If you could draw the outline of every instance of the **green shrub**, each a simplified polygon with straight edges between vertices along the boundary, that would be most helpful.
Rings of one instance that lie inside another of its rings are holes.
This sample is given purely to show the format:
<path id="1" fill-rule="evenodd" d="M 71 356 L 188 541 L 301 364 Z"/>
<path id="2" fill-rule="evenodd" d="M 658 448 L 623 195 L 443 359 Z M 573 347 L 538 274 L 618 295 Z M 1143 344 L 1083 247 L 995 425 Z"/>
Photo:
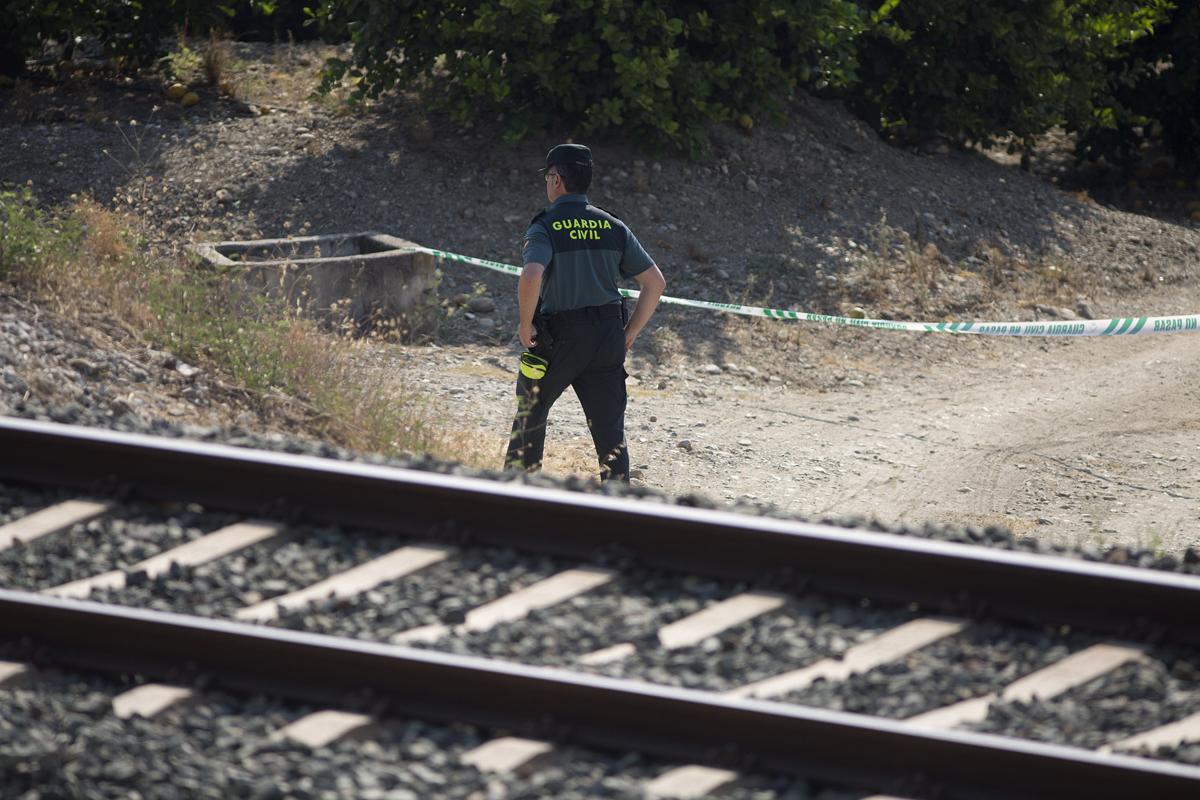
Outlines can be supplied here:
<path id="1" fill-rule="evenodd" d="M 1111 163 L 1126 164 L 1136 161 L 1147 132 L 1159 128 L 1163 144 L 1178 161 L 1194 169 L 1200 157 L 1200 4 L 1180 2 L 1166 24 L 1157 27 L 1152 35 L 1141 38 L 1125 53 L 1107 62 L 1107 104 L 1114 109 L 1114 118 L 1103 125 L 1091 120 L 1082 120 L 1077 154 L 1081 159 L 1094 160 L 1104 157 Z"/>
<path id="2" fill-rule="evenodd" d="M 588 137 L 620 130 L 654 145 L 700 152 L 708 122 L 777 111 L 777 95 L 803 83 L 836 87 L 854 79 L 856 39 L 872 19 L 855 4 L 841 0 L 750 0 L 740 3 L 623 0 L 560 2 L 553 0 L 393 0 L 325 0 L 316 17 L 326 25 L 348 20 L 355 46 L 351 61 L 332 61 L 322 88 L 327 92 L 347 74 L 360 79 L 351 101 L 377 97 L 382 91 L 424 80 L 435 92 L 435 105 L 465 122 L 484 107 L 504 116 L 509 142 L 551 125 Z"/>
<path id="3" fill-rule="evenodd" d="M 77 247 L 84 233 L 74 216 L 55 217 L 38 208 L 32 190 L 26 187 L 14 188 L 10 185 L 0 190 L 0 279 L 16 283 L 29 283 L 37 280 L 55 263 L 69 256 Z"/>
<path id="4" fill-rule="evenodd" d="M 913 139 L 939 133 L 989 146 L 994 138 L 1011 134 L 1029 150 L 1033 137 L 1056 125 L 1087 119 L 1102 123 L 1111 118 L 1111 110 L 1096 102 L 1109 79 L 1105 61 L 1151 30 L 1169 8 L 1166 0 L 903 0 L 890 9 L 890 21 L 900 31 L 865 32 L 858 46 L 858 81 L 847 94 L 857 112 L 882 129 L 892 128 Z"/>

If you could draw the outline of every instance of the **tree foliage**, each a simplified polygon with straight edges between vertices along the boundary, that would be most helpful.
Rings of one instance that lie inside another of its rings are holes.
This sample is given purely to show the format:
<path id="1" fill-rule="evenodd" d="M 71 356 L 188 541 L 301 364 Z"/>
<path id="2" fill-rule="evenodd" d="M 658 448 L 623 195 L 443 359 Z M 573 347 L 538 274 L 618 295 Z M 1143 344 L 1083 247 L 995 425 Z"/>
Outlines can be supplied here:
<path id="1" fill-rule="evenodd" d="M 360 79 L 353 98 L 373 98 L 386 89 L 423 79 L 438 86 L 437 105 L 465 121 L 482 105 L 504 116 L 510 141 L 554 123 L 590 136 L 618 129 L 654 144 L 698 151 L 708 121 L 733 119 L 747 113 L 777 111 L 777 93 L 802 83 L 840 86 L 855 78 L 855 40 L 870 22 L 870 16 L 846 0 L 744 0 L 740 2 L 614 0 L 326 0 L 317 15 L 323 21 L 349 20 L 355 48 L 351 61 L 331 63 L 326 88 L 348 74 Z"/>
<path id="2" fill-rule="evenodd" d="M 189 23 L 194 30 L 203 30 L 228 18 L 233 10 L 232 5 L 194 0 L 39 0 L 0 0 L 0 74 L 18 74 L 24 67 L 25 58 L 36 55 L 46 40 L 54 40 L 65 44 L 68 57 L 77 37 L 93 36 L 102 41 L 108 55 L 128 58 L 133 62 L 147 63 L 160 54 L 163 39 Z"/>
<path id="3" fill-rule="evenodd" d="M 707 122 L 778 110 L 776 97 L 798 85 L 846 98 L 858 113 L 881 128 L 894 128 L 914 136 L 942 133 L 982 144 L 1011 134 L 1028 148 L 1034 136 L 1057 124 L 1115 125 L 1112 109 L 1104 104 L 1109 61 L 1154 28 L 1170 7 L 1167 0 L 871 0 L 865 6 L 840 0 L 755 0 L 744 2 L 616 0 L 432 0 L 326 0 L 317 15 L 326 20 L 349 20 L 355 46 L 351 60 L 332 64 L 326 87 L 348 74 L 359 80 L 353 99 L 373 98 L 384 90 L 422 78 L 438 84 L 437 104 L 465 121 L 483 105 L 507 117 L 508 136 L 514 140 L 554 122 L 588 136 L 618 128 L 655 144 L 698 149 Z"/>
<path id="4" fill-rule="evenodd" d="M 232 28 L 237 34 L 256 33 L 269 36 L 283 31 L 300 30 L 309 18 L 302 0 L 219 0 L 213 3 L 197 0 L 8 0 L 0 0 L 0 74 L 15 76 L 23 70 L 26 58 L 36 55 L 46 41 L 52 40 L 65 45 L 68 58 L 77 37 L 95 37 L 101 41 L 108 55 L 123 58 L 134 64 L 147 64 L 163 54 L 164 41 L 182 29 L 192 33 L 206 32 L 214 26 Z M 318 29 L 309 29 L 314 36 Z"/>
<path id="5" fill-rule="evenodd" d="M 1200 4 L 1180 2 L 1168 22 L 1156 28 L 1153 35 L 1140 38 L 1131 48 L 1106 63 L 1108 79 L 1101 102 L 1112 110 L 1112 118 L 1104 124 L 1088 120 L 1081 121 L 1078 126 L 1082 130 L 1077 149 L 1080 158 L 1094 160 L 1104 156 L 1111 163 L 1126 164 L 1137 160 L 1137 151 L 1152 131 L 1157 133 L 1168 151 L 1180 161 L 1194 168 L 1200 161 Z"/>
<path id="6" fill-rule="evenodd" d="M 897 30 L 884 37 L 874 30 L 865 32 L 859 44 L 859 79 L 847 94 L 858 111 L 881 128 L 896 127 L 913 138 L 939 133 L 989 145 L 994 137 L 1011 134 L 1028 148 L 1034 136 L 1054 126 L 1085 120 L 1102 125 L 1111 123 L 1111 110 L 1098 101 L 1108 80 L 1106 61 L 1150 31 L 1170 8 L 1164 0 L 903 0 L 891 9 L 890 20 Z"/>
<path id="7" fill-rule="evenodd" d="M 1011 134 L 1014 147 L 1030 148 L 1035 136 L 1058 124 L 1082 132 L 1080 155 L 1118 162 L 1132 158 L 1148 130 L 1159 130 L 1177 157 L 1195 160 L 1200 147 L 1200 3 L 1165 0 L 626 0 L 323 0 L 311 11 L 302 0 L 0 0 L 0 73 L 15 74 L 48 38 L 69 44 L 78 36 L 98 36 L 109 53 L 143 64 L 159 54 L 165 38 L 185 25 L 197 32 L 217 23 L 274 36 L 295 30 L 302 14 L 311 16 L 308 32 L 352 39 L 352 57 L 330 62 L 321 88 L 327 91 L 348 76 L 355 79 L 351 102 L 362 102 L 398 86 L 421 85 L 434 106 L 464 122 L 484 110 L 496 115 L 511 142 L 549 127 L 584 137 L 620 132 L 656 147 L 701 152 L 709 122 L 737 119 L 750 129 L 755 118 L 779 117 L 779 99 L 797 87 L 847 100 L 854 111 L 877 127 L 912 139 L 939 133 L 984 145 Z"/>
<path id="8" fill-rule="evenodd" d="M 230 34 L 239 41 L 256 40 L 260 41 L 311 40 L 320 37 L 331 37 L 341 40 L 346 34 L 345 30 L 330 29 L 307 24 L 311 19 L 310 7 L 316 5 L 312 0 L 243 0 L 233 4 L 234 12 L 227 24 Z"/>

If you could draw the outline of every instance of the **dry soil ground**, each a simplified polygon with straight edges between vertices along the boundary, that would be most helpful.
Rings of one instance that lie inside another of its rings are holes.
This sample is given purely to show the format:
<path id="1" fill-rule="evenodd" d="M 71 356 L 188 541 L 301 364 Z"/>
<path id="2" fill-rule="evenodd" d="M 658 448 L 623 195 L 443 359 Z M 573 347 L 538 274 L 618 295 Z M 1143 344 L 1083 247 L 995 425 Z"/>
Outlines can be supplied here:
<path id="1" fill-rule="evenodd" d="M 1062 543 L 1135 544 L 1176 551 L 1200 541 L 1200 417 L 1195 410 L 1200 341 L 1194 334 L 1071 340 L 1022 339 L 871 331 L 758 320 L 663 306 L 630 354 L 629 442 L 638 480 L 673 494 L 699 491 L 719 501 L 751 500 L 813 515 L 873 514 L 886 521 L 996 522 Z M 667 154 L 646 154 L 629 142 L 594 142 L 598 165 L 593 200 L 626 218 L 668 277 L 668 294 L 833 312 L 861 305 L 871 317 L 950 320 L 1179 314 L 1198 311 L 1197 234 L 1182 216 L 1159 219 L 1097 204 L 989 154 L 932 144 L 911 150 L 890 148 L 836 105 L 802 97 L 790 105 L 786 127 L 760 126 L 753 138 L 721 125 L 711 131 L 712 158 L 698 163 Z M 249 114 L 209 92 L 198 107 L 173 120 L 151 109 L 162 102 L 162 83 L 148 78 L 125 83 L 91 75 L 0 98 L 0 178 L 32 184 L 46 203 L 83 191 L 144 220 L 156 245 L 170 250 L 192 239 L 382 230 L 433 247 L 515 262 L 527 217 L 545 202 L 537 168 L 555 133 L 507 149 L 486 116 L 469 129 L 419 111 L 412 98 L 394 96 L 365 117 L 330 115 L 293 97 L 298 113 Z M 496 310 L 475 314 L 460 308 L 428 343 L 381 345 L 363 365 L 421 387 L 490 438 L 497 467 L 513 408 L 515 279 L 460 264 L 443 264 L 442 295 L 485 295 Z M 555 473 L 592 471 L 593 456 L 579 406 L 568 393 L 554 412 L 546 468 Z M 312 74 L 314 53 L 245 47 L 236 79 Z"/>

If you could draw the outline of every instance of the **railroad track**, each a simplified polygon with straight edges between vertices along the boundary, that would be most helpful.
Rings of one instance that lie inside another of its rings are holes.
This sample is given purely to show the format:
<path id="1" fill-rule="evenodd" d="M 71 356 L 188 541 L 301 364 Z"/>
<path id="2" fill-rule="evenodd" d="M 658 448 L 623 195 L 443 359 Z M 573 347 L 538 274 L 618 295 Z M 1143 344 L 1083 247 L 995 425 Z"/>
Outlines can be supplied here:
<path id="1" fill-rule="evenodd" d="M 515 732 L 460 754 L 480 770 L 512 775 L 566 743 L 647 753 L 676 763 L 645 780 L 642 791 L 693 798 L 760 774 L 800 776 L 909 797 L 1194 797 L 1200 790 L 1200 770 L 1188 764 L 1187 742 L 1200 739 L 1200 662 L 1196 658 L 1200 579 L 1186 575 L 544 489 L 21 421 L 0 421 L 0 482 L 41 487 L 46 508 L 0 528 L 0 580 L 28 591 L 0 591 L 0 630 L 11 678 L 29 674 L 29 661 L 175 680 L 138 687 L 121 705 L 150 718 L 198 692 L 191 682 L 327 704 L 333 711 L 370 692 L 374 713 L 324 714 L 306 723 L 321 744 L 396 715 Z M 1056 727 L 1076 748 L 1030 740 Z M 1091 705 L 1112 711 L 1102 720 L 1084 714 Z M 1127 756 L 1150 751 L 1167 759 Z"/>

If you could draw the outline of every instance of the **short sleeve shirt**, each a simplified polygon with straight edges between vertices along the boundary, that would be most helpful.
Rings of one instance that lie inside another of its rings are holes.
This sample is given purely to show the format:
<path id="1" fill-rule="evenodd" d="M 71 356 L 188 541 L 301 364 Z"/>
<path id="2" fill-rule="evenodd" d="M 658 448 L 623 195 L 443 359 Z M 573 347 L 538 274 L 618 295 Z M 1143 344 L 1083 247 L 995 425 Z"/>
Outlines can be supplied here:
<path id="1" fill-rule="evenodd" d="M 541 286 L 542 311 L 548 313 L 620 302 L 619 285 L 621 280 L 635 277 L 655 264 L 626 225 L 610 213 L 589 204 L 584 194 L 568 194 L 559 198 L 532 222 L 526 233 L 523 250 L 523 263 L 541 263 L 547 267 Z"/>

